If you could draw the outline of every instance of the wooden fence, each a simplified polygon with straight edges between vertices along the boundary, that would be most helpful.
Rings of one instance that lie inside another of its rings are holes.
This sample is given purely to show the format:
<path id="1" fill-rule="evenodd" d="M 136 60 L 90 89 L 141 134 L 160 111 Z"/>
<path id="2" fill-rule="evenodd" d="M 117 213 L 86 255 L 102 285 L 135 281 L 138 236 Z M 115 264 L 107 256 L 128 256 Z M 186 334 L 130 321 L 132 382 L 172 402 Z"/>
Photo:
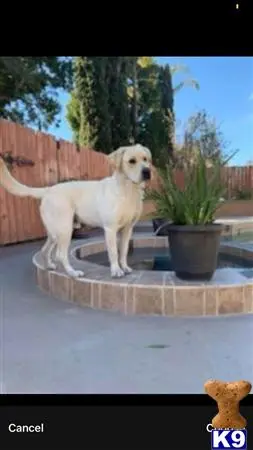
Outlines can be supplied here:
<path id="1" fill-rule="evenodd" d="M 87 149 L 79 149 L 73 144 L 62 140 L 58 141 L 51 136 L 44 133 L 34 131 L 11 122 L 0 120 L 0 154 L 4 155 L 8 154 L 13 161 L 11 174 L 22 183 L 33 186 L 43 186 L 52 185 L 62 180 L 71 178 L 80 179 L 100 179 L 110 174 L 110 167 L 104 154 Z M 44 237 L 45 231 L 39 215 L 39 201 L 31 198 L 21 198 L 13 196 L 0 187 L 0 245 L 31 240 Z"/>
<path id="2" fill-rule="evenodd" d="M 11 168 L 13 176 L 23 183 L 33 186 L 47 186 L 69 178 L 80 179 L 100 179 L 110 174 L 110 168 L 106 156 L 90 149 L 82 148 L 78 149 L 74 144 L 61 140 L 57 141 L 54 137 L 44 133 L 34 131 L 11 122 L 0 120 L 0 154 L 9 156 L 9 160 L 12 161 Z M 0 245 L 26 241 L 44 237 L 45 233 L 39 214 L 39 202 L 33 199 L 16 197 L 8 193 L 0 186 Z M 223 177 L 230 194 L 237 189 L 253 189 L 253 167 L 229 167 L 224 170 Z M 178 183 L 183 184 L 183 173 L 179 172 L 177 176 Z"/>

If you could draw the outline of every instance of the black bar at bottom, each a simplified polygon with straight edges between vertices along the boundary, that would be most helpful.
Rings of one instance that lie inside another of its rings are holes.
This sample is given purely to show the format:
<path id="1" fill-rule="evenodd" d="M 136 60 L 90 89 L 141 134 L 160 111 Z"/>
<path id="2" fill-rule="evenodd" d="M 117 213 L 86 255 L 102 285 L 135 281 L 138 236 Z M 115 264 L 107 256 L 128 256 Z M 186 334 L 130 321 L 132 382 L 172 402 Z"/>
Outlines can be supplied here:
<path id="1" fill-rule="evenodd" d="M 163 449 L 180 450 L 203 450 L 211 448 L 211 434 L 206 431 L 206 427 L 217 412 L 217 405 L 207 395 L 179 396 L 120 396 L 95 396 L 8 396 L 0 396 L 0 435 L 3 448 L 10 450 L 15 450 L 23 446 L 26 450 L 35 449 L 64 448 L 88 450 L 98 449 L 121 450 L 125 449 L 132 450 L 152 449 L 157 450 Z M 242 403 L 240 407 L 240 413 L 248 420 L 248 450 L 253 449 L 253 396 L 249 395 Z M 43 432 L 9 432 L 10 423 L 12 431 L 18 425 L 38 425 L 43 424 Z"/>

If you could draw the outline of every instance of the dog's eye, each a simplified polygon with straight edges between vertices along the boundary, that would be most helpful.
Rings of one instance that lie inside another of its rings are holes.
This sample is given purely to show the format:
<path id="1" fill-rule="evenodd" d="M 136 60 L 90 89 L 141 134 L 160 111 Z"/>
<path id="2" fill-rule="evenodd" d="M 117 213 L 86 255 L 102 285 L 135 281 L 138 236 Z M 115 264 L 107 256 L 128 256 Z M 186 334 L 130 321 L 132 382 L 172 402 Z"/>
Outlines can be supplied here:
<path id="1" fill-rule="evenodd" d="M 144 156 L 143 161 L 145 161 L 146 163 L 147 159 L 146 156 L 145 158 Z"/>
<path id="2" fill-rule="evenodd" d="M 131 164 L 135 164 L 136 163 L 136 159 L 133 158 L 129 160 L 130 165 Z"/>

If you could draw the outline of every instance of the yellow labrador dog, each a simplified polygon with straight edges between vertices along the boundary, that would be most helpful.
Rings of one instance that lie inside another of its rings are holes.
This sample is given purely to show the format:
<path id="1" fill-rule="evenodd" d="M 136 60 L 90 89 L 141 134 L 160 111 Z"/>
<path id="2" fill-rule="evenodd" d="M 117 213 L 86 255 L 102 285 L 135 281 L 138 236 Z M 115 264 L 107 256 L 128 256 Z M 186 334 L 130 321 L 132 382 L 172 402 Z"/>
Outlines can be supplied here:
<path id="1" fill-rule="evenodd" d="M 41 251 L 45 259 L 48 269 L 55 270 L 57 266 L 53 260 L 52 253 L 55 248 L 55 261 L 61 263 L 69 276 L 76 277 L 82 277 L 84 273 L 73 268 L 69 262 L 68 251 L 72 234 L 74 214 L 83 223 L 89 226 L 101 226 L 104 230 L 112 277 L 120 277 L 132 271 L 127 262 L 128 247 L 134 225 L 138 220 L 142 212 L 143 192 L 145 182 L 151 178 L 151 151 L 139 144 L 130 146 L 122 147 L 111 153 L 108 157 L 114 168 L 113 175 L 98 181 L 71 181 L 57 184 L 53 186 L 40 188 L 29 187 L 20 183 L 13 178 L 2 159 L 0 157 L 0 184 L 9 192 L 18 196 L 28 196 L 41 199 L 40 211 L 42 220 L 47 231 L 47 240 Z M 117 243 L 117 234 L 120 230 L 119 253 Z"/>

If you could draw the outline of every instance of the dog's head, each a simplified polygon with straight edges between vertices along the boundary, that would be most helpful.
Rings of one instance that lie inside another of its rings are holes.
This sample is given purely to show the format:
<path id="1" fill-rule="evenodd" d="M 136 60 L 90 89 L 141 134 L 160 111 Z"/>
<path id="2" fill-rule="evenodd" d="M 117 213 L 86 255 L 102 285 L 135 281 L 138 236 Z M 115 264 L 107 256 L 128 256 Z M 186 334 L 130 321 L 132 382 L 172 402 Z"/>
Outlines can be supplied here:
<path id="1" fill-rule="evenodd" d="M 137 184 L 142 183 L 151 179 L 151 170 L 152 158 L 151 153 L 149 149 L 139 144 L 135 144 L 130 146 L 122 147 L 113 152 L 108 156 L 109 160 L 113 167 L 115 171 L 123 173 L 128 179 Z"/>

